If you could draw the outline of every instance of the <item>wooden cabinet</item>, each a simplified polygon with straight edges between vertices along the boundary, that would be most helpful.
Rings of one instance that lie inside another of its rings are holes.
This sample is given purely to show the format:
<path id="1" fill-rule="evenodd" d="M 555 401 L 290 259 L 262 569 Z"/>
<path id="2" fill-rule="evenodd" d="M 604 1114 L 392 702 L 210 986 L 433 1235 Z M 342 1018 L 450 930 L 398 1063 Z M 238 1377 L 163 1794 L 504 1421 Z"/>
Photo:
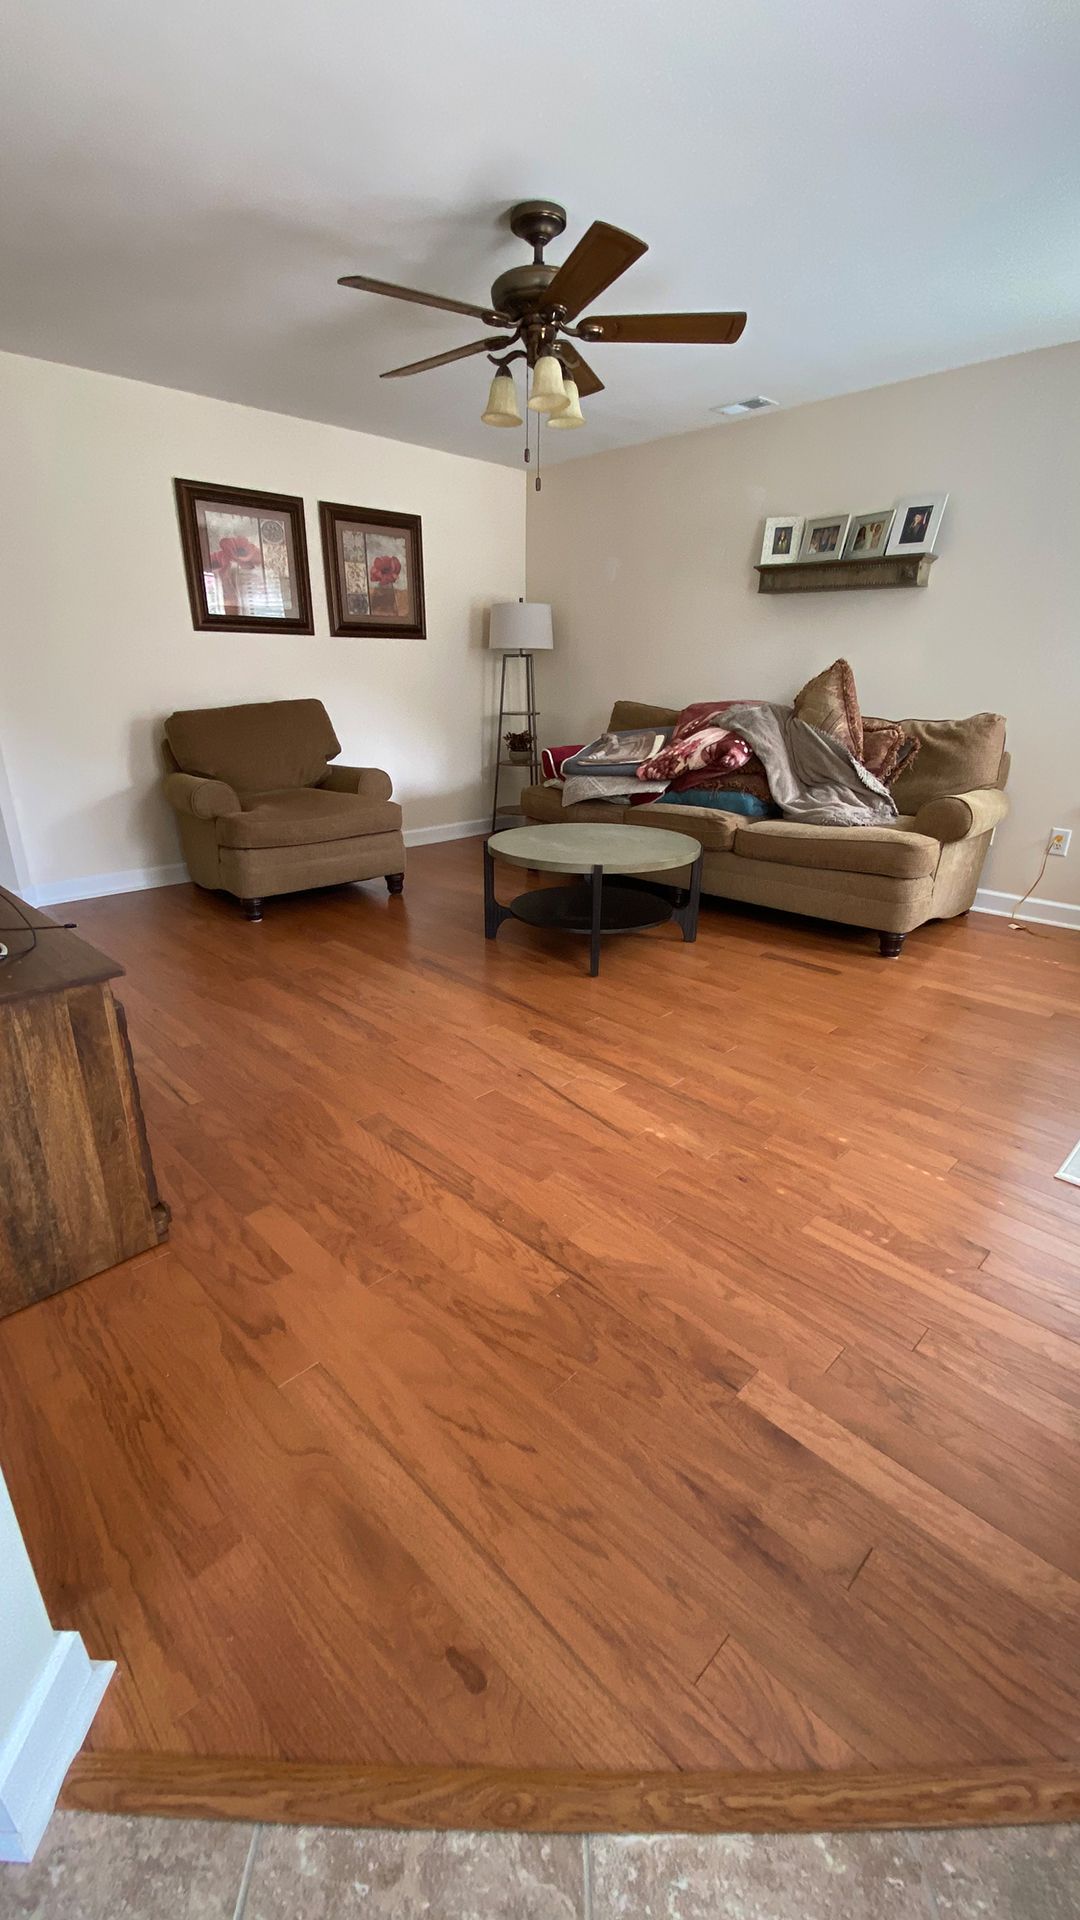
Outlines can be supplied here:
<path id="1" fill-rule="evenodd" d="M 0 968 L 0 1317 L 157 1245 L 167 1235 L 169 1214 L 157 1191 L 123 1011 L 110 984 L 124 969 L 70 931 L 0 888 L 0 940 L 9 948 Z"/>

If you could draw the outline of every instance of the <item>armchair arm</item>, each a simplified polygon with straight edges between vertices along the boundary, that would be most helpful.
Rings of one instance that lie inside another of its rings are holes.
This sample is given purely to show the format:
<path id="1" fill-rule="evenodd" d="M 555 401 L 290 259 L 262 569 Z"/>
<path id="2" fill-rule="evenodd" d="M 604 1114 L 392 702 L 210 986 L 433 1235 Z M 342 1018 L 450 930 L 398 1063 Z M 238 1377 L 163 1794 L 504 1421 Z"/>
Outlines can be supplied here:
<path id="1" fill-rule="evenodd" d="M 996 788 L 981 788 L 962 795 L 939 796 L 925 803 L 916 813 L 912 830 L 946 844 L 988 832 L 1004 819 L 1008 811 L 1008 801 L 1004 792 Z"/>
<path id="2" fill-rule="evenodd" d="M 190 814 L 198 818 L 209 819 L 241 812 L 241 803 L 235 791 L 223 781 L 175 771 L 165 776 L 164 787 L 166 797 L 177 812 Z"/>
<path id="3" fill-rule="evenodd" d="M 371 800 L 390 800 L 393 790 L 391 777 L 385 771 L 375 768 L 361 768 L 339 764 L 328 767 L 326 777 L 319 783 L 324 789 L 346 793 L 354 793 Z"/>

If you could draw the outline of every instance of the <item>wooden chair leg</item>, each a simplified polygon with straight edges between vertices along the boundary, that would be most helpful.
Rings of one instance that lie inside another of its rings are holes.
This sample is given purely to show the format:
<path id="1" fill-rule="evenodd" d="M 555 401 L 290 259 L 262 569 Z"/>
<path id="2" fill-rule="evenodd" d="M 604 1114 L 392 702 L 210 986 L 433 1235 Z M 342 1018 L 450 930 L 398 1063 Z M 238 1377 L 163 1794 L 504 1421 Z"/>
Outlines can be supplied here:
<path id="1" fill-rule="evenodd" d="M 398 872 L 385 875 L 388 892 L 392 896 L 401 894 L 404 886 L 404 872 Z"/>
<path id="2" fill-rule="evenodd" d="M 899 958 L 905 937 L 904 933 L 887 932 L 882 931 L 879 935 L 880 953 L 882 957 L 891 958 Z"/>
<path id="3" fill-rule="evenodd" d="M 248 921 L 259 922 L 263 919 L 263 901 L 261 897 L 249 897 L 242 900 L 242 904 L 245 910 Z"/>

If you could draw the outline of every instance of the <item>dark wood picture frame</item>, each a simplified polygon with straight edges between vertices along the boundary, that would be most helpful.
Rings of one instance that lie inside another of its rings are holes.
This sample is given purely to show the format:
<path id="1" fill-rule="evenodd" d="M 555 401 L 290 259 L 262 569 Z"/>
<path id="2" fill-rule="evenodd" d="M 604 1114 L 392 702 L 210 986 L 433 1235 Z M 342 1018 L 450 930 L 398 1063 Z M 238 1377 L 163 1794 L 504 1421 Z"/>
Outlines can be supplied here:
<path id="1" fill-rule="evenodd" d="M 303 499 L 298 496 L 281 495 L 264 491 L 202 483 L 176 478 L 174 485 L 185 570 L 194 628 L 201 631 L 314 634 Z M 294 589 L 296 612 L 288 615 L 248 615 L 236 611 L 214 612 L 208 604 L 204 575 L 206 564 L 198 517 L 199 505 L 213 504 L 237 512 L 271 516 L 288 522 L 291 533 L 291 577 Z"/>
<path id="2" fill-rule="evenodd" d="M 331 634 L 339 636 L 426 638 L 426 627 L 421 523 L 420 515 L 362 508 L 356 506 L 319 501 L 319 513 Z M 350 612 L 338 543 L 338 527 L 343 524 L 383 530 L 401 536 L 407 542 L 409 587 L 414 618 L 389 617 L 376 611 L 365 614 Z"/>

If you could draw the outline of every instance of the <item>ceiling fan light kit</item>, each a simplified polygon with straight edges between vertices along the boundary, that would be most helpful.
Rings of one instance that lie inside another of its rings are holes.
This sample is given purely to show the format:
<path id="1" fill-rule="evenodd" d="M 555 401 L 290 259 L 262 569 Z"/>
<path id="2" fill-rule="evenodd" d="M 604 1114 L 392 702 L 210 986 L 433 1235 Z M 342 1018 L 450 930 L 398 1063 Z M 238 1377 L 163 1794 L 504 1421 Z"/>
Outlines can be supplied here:
<path id="1" fill-rule="evenodd" d="M 564 429 L 584 427 L 585 423 L 577 386 L 573 379 L 566 375 L 563 385 L 567 403 L 560 410 L 549 415 L 548 426 L 553 429 L 557 428 Z"/>
<path id="2" fill-rule="evenodd" d="M 566 229 L 566 212 L 558 203 L 536 200 L 517 204 L 508 215 L 512 232 L 533 247 L 533 261 L 504 271 L 492 284 L 490 305 L 476 305 L 360 275 L 344 276 L 338 284 L 472 317 L 504 332 L 386 372 L 382 378 L 401 378 L 485 353 L 496 368 L 482 422 L 495 427 L 522 425 L 510 365 L 523 358 L 532 375 L 527 407 L 556 426 L 571 428 L 585 425 L 580 399 L 602 391 L 604 385 L 579 352 L 575 343 L 734 344 L 742 334 L 747 315 L 737 312 L 577 317 L 648 250 L 645 242 L 603 221 L 594 222 L 558 268 L 544 261 L 544 248 Z"/>
<path id="3" fill-rule="evenodd" d="M 564 387 L 562 366 L 555 354 L 545 353 L 536 360 L 528 403 L 529 409 L 536 413 L 556 414 L 566 406 L 567 398 Z"/>
<path id="4" fill-rule="evenodd" d="M 485 425 L 496 427 L 520 427 L 523 423 L 522 415 L 518 409 L 515 384 L 512 376 L 507 370 L 498 370 L 492 379 L 486 408 L 480 418 Z"/>

